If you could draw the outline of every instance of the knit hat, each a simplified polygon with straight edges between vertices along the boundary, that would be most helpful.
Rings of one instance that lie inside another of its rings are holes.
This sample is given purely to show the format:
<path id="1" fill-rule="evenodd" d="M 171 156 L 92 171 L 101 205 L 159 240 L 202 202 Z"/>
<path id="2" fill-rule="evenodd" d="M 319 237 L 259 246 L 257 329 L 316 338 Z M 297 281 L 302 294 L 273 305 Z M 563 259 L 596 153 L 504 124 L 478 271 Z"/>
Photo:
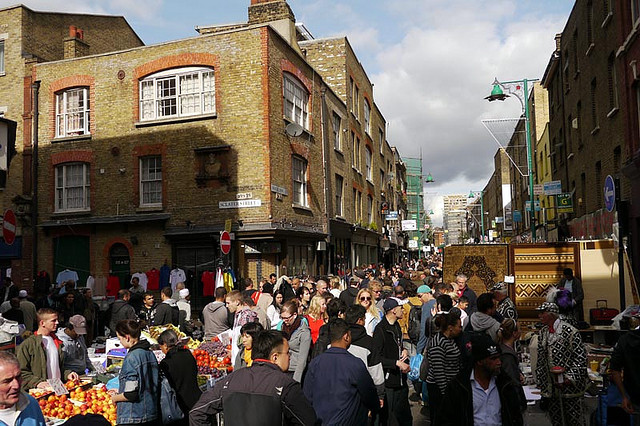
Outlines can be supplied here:
<path id="1" fill-rule="evenodd" d="M 179 297 L 185 299 L 188 295 L 189 297 L 189 290 L 185 288 L 186 289 L 181 289 L 179 292 Z"/>

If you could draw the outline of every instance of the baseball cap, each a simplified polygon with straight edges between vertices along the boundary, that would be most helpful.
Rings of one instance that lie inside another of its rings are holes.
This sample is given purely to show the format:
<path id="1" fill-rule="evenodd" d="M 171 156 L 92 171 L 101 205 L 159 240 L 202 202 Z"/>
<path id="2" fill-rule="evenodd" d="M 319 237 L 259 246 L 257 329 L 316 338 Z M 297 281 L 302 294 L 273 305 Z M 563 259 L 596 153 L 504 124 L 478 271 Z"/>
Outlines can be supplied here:
<path id="1" fill-rule="evenodd" d="M 390 298 L 385 299 L 383 306 L 384 311 L 387 312 L 399 306 L 398 300 L 392 297 L 388 297 Z"/>
<path id="2" fill-rule="evenodd" d="M 69 318 L 69 322 L 73 325 L 74 330 L 78 334 L 87 334 L 86 323 L 86 319 L 81 315 L 75 315 Z"/>
<path id="3" fill-rule="evenodd" d="M 549 312 L 557 314 L 559 314 L 559 309 L 558 305 L 552 302 L 543 302 L 536 310 L 545 312 Z"/>
<path id="4" fill-rule="evenodd" d="M 485 334 L 481 334 L 471 341 L 472 345 L 471 351 L 474 362 L 479 361 L 492 356 L 501 354 L 501 350 L 499 346 L 491 339 L 491 337 Z"/>
<path id="5" fill-rule="evenodd" d="M 180 290 L 179 293 L 180 298 L 187 298 L 185 297 L 189 296 L 189 290 L 185 288 Z"/>
<path id="6" fill-rule="evenodd" d="M 20 298 L 26 298 L 28 294 L 26 290 L 20 290 L 18 296 Z"/>
<path id="7" fill-rule="evenodd" d="M 417 294 L 431 293 L 432 291 L 432 289 L 427 285 L 420 285 L 417 290 Z"/>

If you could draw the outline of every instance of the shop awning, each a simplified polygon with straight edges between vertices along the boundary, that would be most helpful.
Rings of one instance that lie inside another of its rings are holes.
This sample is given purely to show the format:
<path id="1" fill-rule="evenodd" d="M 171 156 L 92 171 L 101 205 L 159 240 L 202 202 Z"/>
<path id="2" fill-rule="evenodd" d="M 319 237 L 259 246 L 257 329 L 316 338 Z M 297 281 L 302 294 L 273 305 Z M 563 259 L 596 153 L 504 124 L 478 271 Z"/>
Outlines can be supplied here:
<path id="1" fill-rule="evenodd" d="M 7 245 L 2 238 L 0 241 L 0 259 L 20 259 L 22 256 L 21 252 L 22 244 L 22 237 L 16 237 L 12 245 Z"/>

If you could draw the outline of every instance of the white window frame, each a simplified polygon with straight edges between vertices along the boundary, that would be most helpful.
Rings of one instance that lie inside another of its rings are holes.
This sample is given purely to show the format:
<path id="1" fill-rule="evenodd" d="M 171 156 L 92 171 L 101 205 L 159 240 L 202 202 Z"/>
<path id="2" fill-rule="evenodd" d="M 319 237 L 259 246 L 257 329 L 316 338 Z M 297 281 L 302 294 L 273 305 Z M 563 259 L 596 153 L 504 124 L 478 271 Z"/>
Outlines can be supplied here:
<path id="1" fill-rule="evenodd" d="M 373 155 L 371 150 L 366 144 L 365 146 L 365 168 L 366 174 L 365 172 L 366 179 L 372 182 L 373 181 L 372 172 L 372 159 Z"/>
<path id="2" fill-rule="evenodd" d="M 140 157 L 139 162 L 139 188 L 140 198 L 139 202 L 141 207 L 161 207 L 163 202 L 162 197 L 162 189 L 163 184 L 162 177 L 162 157 L 159 155 L 148 156 Z"/>
<path id="3" fill-rule="evenodd" d="M 341 135 L 342 133 L 341 125 L 342 117 L 337 113 L 333 111 L 333 119 L 332 124 L 333 122 L 334 144 L 334 149 L 340 151 L 341 151 L 342 145 Z"/>
<path id="4" fill-rule="evenodd" d="M 306 88 L 294 77 L 288 73 L 283 73 L 283 110 L 285 118 L 301 126 L 305 129 L 308 129 L 308 115 L 309 94 Z"/>
<path id="5" fill-rule="evenodd" d="M 343 203 L 344 199 L 343 194 L 344 179 L 342 176 L 335 174 L 335 215 L 339 217 L 343 217 Z"/>
<path id="6" fill-rule="evenodd" d="M 371 121 L 371 107 L 368 100 L 365 97 L 364 102 L 364 122 L 365 130 L 368 135 L 371 135 L 371 129 L 370 131 Z"/>
<path id="7" fill-rule="evenodd" d="M 369 226 L 373 221 L 373 197 L 369 195 L 367 196 L 368 208 L 368 215 L 367 226 Z"/>
<path id="8" fill-rule="evenodd" d="M 55 169 L 55 212 L 73 212 L 90 211 L 90 164 L 74 162 L 57 165 Z M 81 206 L 70 204 L 72 194 L 69 193 L 74 190 L 79 191 L 82 201 Z M 74 182 L 73 185 L 69 181 L 72 177 L 70 176 L 72 171 L 77 171 L 81 166 L 81 181 Z"/>
<path id="9" fill-rule="evenodd" d="M 380 150 L 380 154 L 384 154 L 384 132 L 383 130 L 379 128 L 379 138 Z"/>
<path id="10" fill-rule="evenodd" d="M 215 70 L 210 67 L 185 67 L 176 69 L 167 70 L 152 74 L 139 81 L 139 116 L 141 122 L 214 114 L 216 113 Z"/>
<path id="11" fill-rule="evenodd" d="M 293 203 L 297 206 L 308 207 L 308 194 L 307 171 L 308 163 L 304 158 L 297 156 L 292 156 L 292 185 Z"/>
<path id="12" fill-rule="evenodd" d="M 55 134 L 57 138 L 88 135 L 90 134 L 90 92 L 88 87 L 76 87 L 63 90 L 56 94 L 56 109 Z"/>

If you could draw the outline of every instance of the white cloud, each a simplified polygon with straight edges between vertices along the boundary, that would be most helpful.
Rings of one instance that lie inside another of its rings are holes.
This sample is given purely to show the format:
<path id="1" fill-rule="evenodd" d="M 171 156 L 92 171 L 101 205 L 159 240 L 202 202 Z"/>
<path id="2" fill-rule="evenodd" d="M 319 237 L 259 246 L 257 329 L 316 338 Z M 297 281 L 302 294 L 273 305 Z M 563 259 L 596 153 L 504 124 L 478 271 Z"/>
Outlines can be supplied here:
<path id="1" fill-rule="evenodd" d="M 75 13 L 106 14 L 124 16 L 129 20 L 136 20 L 149 21 L 158 20 L 162 9 L 163 0 L 94 0 L 90 1 L 82 0 L 23 0 L 22 4 L 35 11 L 42 11 Z M 12 6 L 17 3 L 13 0 L 0 0 L 0 8 Z"/>

